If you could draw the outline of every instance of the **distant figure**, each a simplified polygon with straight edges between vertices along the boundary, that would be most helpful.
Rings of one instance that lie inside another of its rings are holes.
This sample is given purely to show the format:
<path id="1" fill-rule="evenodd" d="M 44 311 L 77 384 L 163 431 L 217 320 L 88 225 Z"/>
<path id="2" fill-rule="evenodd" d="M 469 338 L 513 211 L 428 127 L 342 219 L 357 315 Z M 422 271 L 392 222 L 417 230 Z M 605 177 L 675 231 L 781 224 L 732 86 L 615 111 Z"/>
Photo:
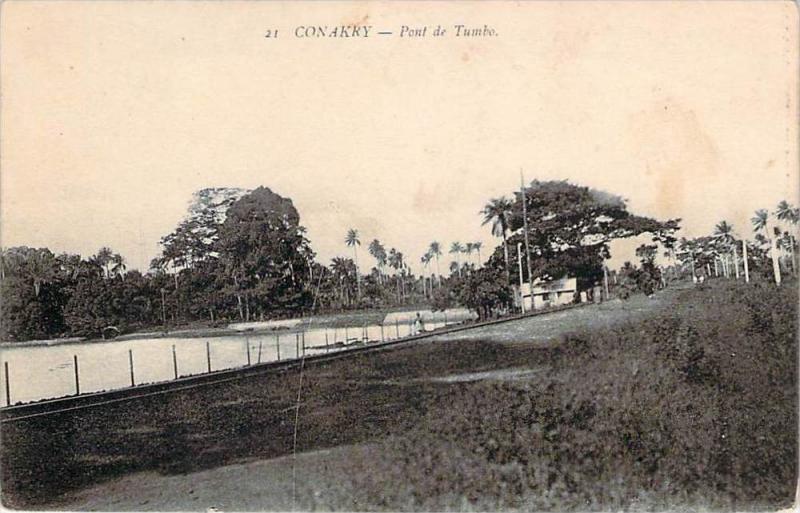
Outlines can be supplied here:
<path id="1" fill-rule="evenodd" d="M 425 331 L 424 325 L 423 321 L 419 312 L 418 313 L 417 311 L 416 316 L 414 323 L 414 329 L 415 333 L 419 333 Z"/>
<path id="2" fill-rule="evenodd" d="M 698 279 L 697 276 L 693 275 L 692 280 L 694 284 L 697 284 L 698 283 Z"/>

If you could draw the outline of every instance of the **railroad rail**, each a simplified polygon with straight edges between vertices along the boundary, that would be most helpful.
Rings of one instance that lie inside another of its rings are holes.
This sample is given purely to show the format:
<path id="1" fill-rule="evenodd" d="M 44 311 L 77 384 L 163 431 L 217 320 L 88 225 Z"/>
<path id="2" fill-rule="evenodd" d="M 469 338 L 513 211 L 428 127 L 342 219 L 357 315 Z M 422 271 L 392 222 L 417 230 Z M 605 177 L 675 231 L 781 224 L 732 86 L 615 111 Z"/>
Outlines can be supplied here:
<path id="1" fill-rule="evenodd" d="M 400 348 L 428 338 L 500 324 L 553 313 L 585 306 L 594 303 L 579 303 L 479 322 L 456 325 L 388 341 L 363 343 L 331 353 L 306 356 L 289 360 L 259 363 L 246 366 L 181 377 L 167 381 L 144 384 L 112 390 L 89 393 L 8 406 L 0 408 L 0 423 L 7 423 L 72 412 L 117 403 L 124 402 L 255 377 L 289 371 L 304 364 L 324 363 L 358 355 Z"/>

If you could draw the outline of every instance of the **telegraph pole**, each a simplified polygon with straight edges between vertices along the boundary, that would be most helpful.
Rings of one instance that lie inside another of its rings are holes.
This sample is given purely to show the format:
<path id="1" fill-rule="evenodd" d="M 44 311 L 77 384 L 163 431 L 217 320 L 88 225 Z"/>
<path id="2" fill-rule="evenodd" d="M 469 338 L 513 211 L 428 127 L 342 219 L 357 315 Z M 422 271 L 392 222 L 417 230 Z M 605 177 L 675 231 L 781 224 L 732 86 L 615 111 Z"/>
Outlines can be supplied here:
<path id="1" fill-rule="evenodd" d="M 522 260 L 521 243 L 517 243 L 518 268 L 519 272 L 520 292 L 520 304 L 523 315 L 525 312 L 524 298 L 523 285 Z"/>
<path id="2" fill-rule="evenodd" d="M 528 278 L 528 282 L 531 289 L 531 294 L 532 300 L 532 275 L 530 259 L 530 251 L 528 229 L 526 198 L 524 183 L 523 172 L 520 168 L 521 191 L 523 211 L 523 224 L 525 248 Z"/>
<path id="3" fill-rule="evenodd" d="M 745 282 L 749 284 L 749 270 L 748 266 L 747 247 L 747 241 L 743 239 L 742 242 L 743 260 L 744 266 L 744 270 Z"/>
<path id="4" fill-rule="evenodd" d="M 773 272 L 776 285 L 781 285 L 781 275 L 780 266 L 777 253 L 777 246 L 776 242 L 768 214 L 767 215 L 765 225 L 765 229 L 768 240 L 770 244 L 770 254 L 773 266 Z"/>

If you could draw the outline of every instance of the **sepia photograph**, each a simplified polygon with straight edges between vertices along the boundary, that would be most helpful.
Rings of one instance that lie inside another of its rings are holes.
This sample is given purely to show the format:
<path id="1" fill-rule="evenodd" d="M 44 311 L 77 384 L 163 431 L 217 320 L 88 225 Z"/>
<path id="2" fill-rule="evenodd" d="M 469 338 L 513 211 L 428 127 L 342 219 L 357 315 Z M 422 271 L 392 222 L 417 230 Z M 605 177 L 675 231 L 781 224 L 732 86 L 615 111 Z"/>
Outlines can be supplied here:
<path id="1" fill-rule="evenodd" d="M 800 257 L 799 68 L 798 6 L 792 1 L 240 1 L 8 0 L 0 5 L 0 497 L 4 509 L 27 511 L 658 511 L 795 511 L 798 493 L 798 321 Z"/>

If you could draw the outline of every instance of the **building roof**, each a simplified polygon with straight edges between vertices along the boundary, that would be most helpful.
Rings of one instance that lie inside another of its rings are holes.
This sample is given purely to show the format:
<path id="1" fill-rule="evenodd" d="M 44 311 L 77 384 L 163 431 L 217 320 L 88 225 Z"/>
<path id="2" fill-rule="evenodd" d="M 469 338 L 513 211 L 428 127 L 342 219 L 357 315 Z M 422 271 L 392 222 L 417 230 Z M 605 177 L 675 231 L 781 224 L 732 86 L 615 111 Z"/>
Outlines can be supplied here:
<path id="1" fill-rule="evenodd" d="M 554 292 L 562 292 L 577 291 L 577 282 L 576 278 L 572 278 L 565 276 L 556 280 L 543 281 L 538 279 L 533 282 L 533 295 Z"/>

